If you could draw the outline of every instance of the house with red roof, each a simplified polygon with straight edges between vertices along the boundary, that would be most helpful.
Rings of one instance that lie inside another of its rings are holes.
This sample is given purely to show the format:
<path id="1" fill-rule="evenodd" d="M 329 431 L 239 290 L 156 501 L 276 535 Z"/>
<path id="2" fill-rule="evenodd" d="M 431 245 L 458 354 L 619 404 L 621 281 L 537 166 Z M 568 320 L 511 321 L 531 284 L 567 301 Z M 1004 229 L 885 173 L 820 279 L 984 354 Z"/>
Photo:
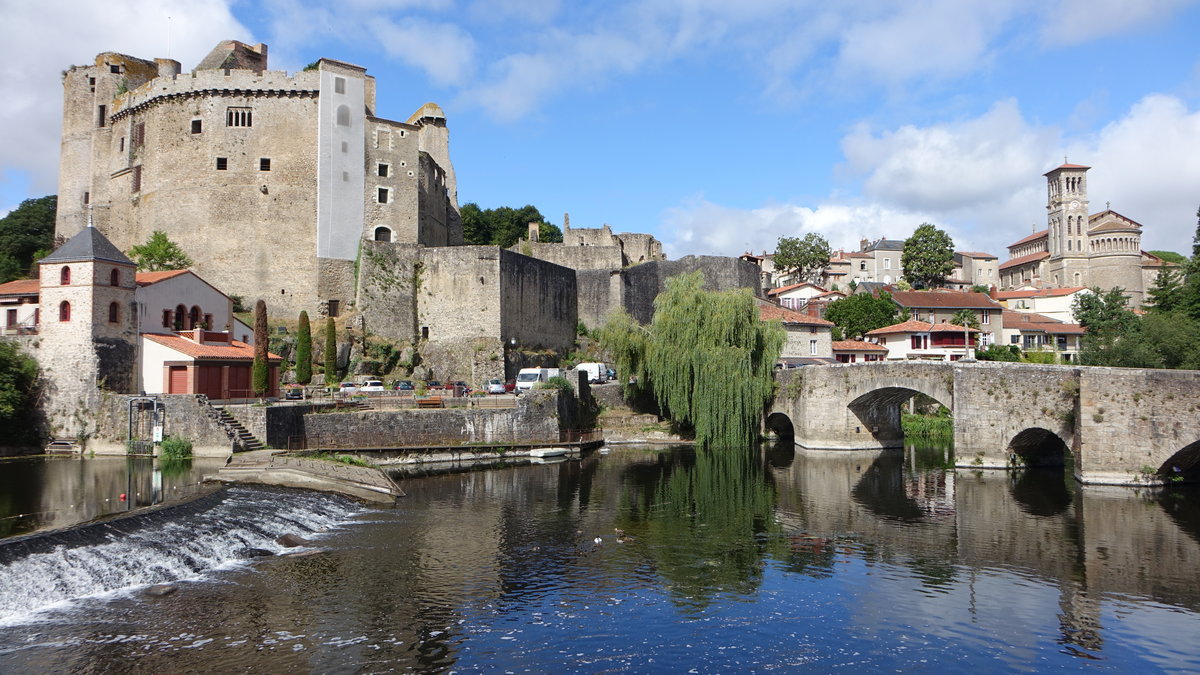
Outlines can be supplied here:
<path id="1" fill-rule="evenodd" d="M 893 301 L 900 307 L 909 311 L 910 317 L 913 321 L 935 324 L 949 321 L 959 311 L 965 309 L 973 312 L 979 325 L 979 342 L 981 346 L 996 344 L 1000 338 L 1002 306 L 986 294 L 981 293 L 938 289 L 918 291 L 895 291 L 891 293 Z"/>
<path id="2" fill-rule="evenodd" d="M 833 323 L 815 316 L 794 311 L 769 302 L 758 300 L 760 319 L 764 321 L 779 321 L 785 330 L 787 337 L 781 355 L 780 360 L 817 358 L 833 361 L 832 338 Z"/>
<path id="3" fill-rule="evenodd" d="M 1008 291 L 996 291 L 992 296 L 1008 310 L 1019 312 L 1031 312 L 1043 315 L 1060 322 L 1068 323 L 1074 320 L 1072 307 L 1078 297 L 1092 292 L 1086 287 L 1066 287 L 1062 288 L 1047 288 L 1039 289 L 1025 288 Z"/>
<path id="4" fill-rule="evenodd" d="M 970 348 L 978 346 L 981 331 L 977 329 L 967 329 L 943 321 L 936 323 L 911 319 L 904 322 L 869 331 L 866 337 L 871 341 L 887 348 L 886 360 L 917 360 L 956 361 L 970 353 Z"/>
<path id="5" fill-rule="evenodd" d="M 1016 346 L 1025 351 L 1053 351 L 1065 362 L 1073 362 L 1077 360 L 1085 330 L 1080 324 L 1068 323 L 1037 313 L 1027 312 L 1005 311 L 1003 315 L 1003 344 Z"/>
<path id="6" fill-rule="evenodd" d="M 143 391 L 148 394 L 202 394 L 213 400 L 253 397 L 252 382 L 252 366 L 254 355 L 254 347 L 233 337 L 229 332 L 208 331 L 198 327 L 187 331 L 142 334 L 141 380 Z M 281 357 L 268 353 L 268 397 L 278 397 Z"/>
<path id="7" fill-rule="evenodd" d="M 867 341 L 857 340 L 832 341 L 832 348 L 834 357 L 838 362 L 847 363 L 878 361 L 883 361 L 887 359 L 889 351 L 885 345 Z"/>
<path id="8" fill-rule="evenodd" d="M 11 335 L 35 334 L 40 319 L 39 306 L 39 279 L 22 279 L 0 284 L 0 334 Z"/>

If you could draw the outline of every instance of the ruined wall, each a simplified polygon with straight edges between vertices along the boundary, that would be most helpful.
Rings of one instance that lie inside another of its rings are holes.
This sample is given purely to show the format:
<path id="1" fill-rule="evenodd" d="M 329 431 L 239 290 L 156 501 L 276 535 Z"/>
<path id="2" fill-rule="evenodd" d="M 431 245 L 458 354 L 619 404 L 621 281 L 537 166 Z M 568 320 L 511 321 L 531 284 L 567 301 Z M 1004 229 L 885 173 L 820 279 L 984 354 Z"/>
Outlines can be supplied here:
<path id="1" fill-rule="evenodd" d="M 600 328 L 613 310 L 623 307 L 623 290 L 622 275 L 617 270 L 576 270 L 577 298 L 577 318 L 590 330 Z"/>
<path id="2" fill-rule="evenodd" d="M 369 333 L 395 341 L 415 341 L 419 335 L 416 294 L 422 277 L 420 260 L 423 248 L 415 244 L 405 244 L 364 241 L 360 250 L 358 288 L 356 309 L 364 319 Z"/>
<path id="3" fill-rule="evenodd" d="M 418 201 L 418 233 L 417 242 L 431 247 L 459 245 L 463 243 L 461 222 L 456 209 L 448 197 L 447 186 L 447 173 L 427 152 L 419 155 L 417 195 Z"/>
<path id="4" fill-rule="evenodd" d="M 499 263 L 500 283 L 499 309 L 502 322 L 500 334 L 503 338 L 516 338 L 518 346 L 559 351 L 568 350 L 574 343 L 578 319 L 576 303 L 577 295 L 576 276 L 573 270 L 537 259 L 501 250 Z"/>
<path id="5" fill-rule="evenodd" d="M 522 241 L 513 246 L 509 250 L 577 270 L 615 270 L 624 266 L 622 250 L 619 246 L 568 245 L 563 243 L 530 242 Z"/>
<path id="6" fill-rule="evenodd" d="M 655 260 L 665 260 L 661 242 L 651 235 L 638 233 L 622 233 L 615 236 L 620 243 L 624 260 L 623 264 L 627 266 Z"/>
<path id="7" fill-rule="evenodd" d="M 688 256 L 678 260 L 668 261 L 651 261 L 625 269 L 622 273 L 624 284 L 623 292 L 625 309 L 640 323 L 649 323 L 653 316 L 653 301 L 665 288 L 666 278 L 699 270 L 704 276 L 706 290 L 721 291 L 743 288 L 751 289 L 755 294 L 761 296 L 758 268 L 751 262 L 737 258 L 709 256 Z"/>

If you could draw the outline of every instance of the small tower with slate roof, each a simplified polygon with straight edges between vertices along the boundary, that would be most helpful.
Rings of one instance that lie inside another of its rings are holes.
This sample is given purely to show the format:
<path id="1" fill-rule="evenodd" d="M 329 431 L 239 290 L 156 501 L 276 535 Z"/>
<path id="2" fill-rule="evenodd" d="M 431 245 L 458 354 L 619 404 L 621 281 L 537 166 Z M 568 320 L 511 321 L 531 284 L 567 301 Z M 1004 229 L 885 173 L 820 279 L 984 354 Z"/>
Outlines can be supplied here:
<path id="1" fill-rule="evenodd" d="M 78 413 L 98 407 L 101 389 L 117 393 L 132 393 L 136 383 L 138 329 L 137 307 L 134 300 L 136 265 L 94 227 L 86 227 L 39 263 L 41 324 L 39 332 L 38 359 L 42 369 L 52 433 L 57 436 L 85 435 L 89 433 L 85 420 L 92 416 Z"/>

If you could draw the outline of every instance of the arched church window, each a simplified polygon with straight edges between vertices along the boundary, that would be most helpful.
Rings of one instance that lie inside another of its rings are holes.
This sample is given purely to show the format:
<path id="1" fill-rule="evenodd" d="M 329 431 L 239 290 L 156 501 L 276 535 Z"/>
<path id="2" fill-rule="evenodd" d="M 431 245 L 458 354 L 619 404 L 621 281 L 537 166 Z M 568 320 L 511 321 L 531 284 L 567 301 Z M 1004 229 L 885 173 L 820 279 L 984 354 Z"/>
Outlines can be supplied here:
<path id="1" fill-rule="evenodd" d="M 71 307 L 69 301 L 61 301 L 59 308 L 59 322 L 69 322 L 71 318 Z"/>
<path id="2" fill-rule="evenodd" d="M 113 269 L 110 274 L 110 286 L 120 286 L 120 273 L 118 269 Z"/>
<path id="3" fill-rule="evenodd" d="M 60 285 L 70 285 L 71 281 L 71 272 L 69 266 L 65 266 L 61 268 L 60 275 Z"/>
<path id="4" fill-rule="evenodd" d="M 119 323 L 119 316 L 120 312 L 119 303 L 115 302 L 111 302 L 109 306 L 108 315 L 108 321 L 111 323 Z"/>
<path id="5" fill-rule="evenodd" d="M 380 226 L 374 230 L 374 240 L 382 242 L 391 242 L 392 231 L 389 228 Z"/>
<path id="6" fill-rule="evenodd" d="M 187 312 L 187 308 L 183 305 L 178 305 L 174 311 L 173 320 L 173 329 L 176 331 L 181 331 L 185 329 L 185 323 Z"/>

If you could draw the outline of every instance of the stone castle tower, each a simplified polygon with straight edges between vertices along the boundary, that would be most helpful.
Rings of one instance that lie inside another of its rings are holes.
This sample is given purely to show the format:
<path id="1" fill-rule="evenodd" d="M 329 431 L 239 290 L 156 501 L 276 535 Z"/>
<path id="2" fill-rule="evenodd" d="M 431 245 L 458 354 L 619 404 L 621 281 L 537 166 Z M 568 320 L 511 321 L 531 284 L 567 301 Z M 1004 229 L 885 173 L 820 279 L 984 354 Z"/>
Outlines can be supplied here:
<path id="1" fill-rule="evenodd" d="M 69 238 L 82 230 L 93 213 L 95 226 L 121 251 L 145 242 L 154 230 L 162 230 L 194 260 L 194 269 L 216 286 L 249 302 L 262 297 L 274 315 L 317 309 L 336 314 L 353 301 L 355 264 L 361 241 L 374 240 L 441 246 L 463 243 L 445 115 L 437 104 L 426 103 L 404 122 L 376 117 L 375 79 L 359 66 L 324 58 L 297 74 L 268 70 L 268 46 L 222 41 L 190 74 L 172 59 L 147 60 L 112 52 L 99 54 L 92 65 L 71 67 L 63 76 L 64 105 L 56 233 Z"/>
<path id="2" fill-rule="evenodd" d="M 97 408 L 100 389 L 118 393 L 131 393 L 135 388 L 136 346 L 138 342 L 135 265 L 95 228 L 86 227 L 39 264 L 41 321 L 37 356 L 46 386 L 46 411 L 55 436 L 72 436 L 87 432 L 85 418 L 77 413 Z"/>

